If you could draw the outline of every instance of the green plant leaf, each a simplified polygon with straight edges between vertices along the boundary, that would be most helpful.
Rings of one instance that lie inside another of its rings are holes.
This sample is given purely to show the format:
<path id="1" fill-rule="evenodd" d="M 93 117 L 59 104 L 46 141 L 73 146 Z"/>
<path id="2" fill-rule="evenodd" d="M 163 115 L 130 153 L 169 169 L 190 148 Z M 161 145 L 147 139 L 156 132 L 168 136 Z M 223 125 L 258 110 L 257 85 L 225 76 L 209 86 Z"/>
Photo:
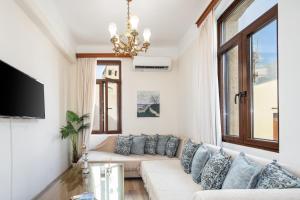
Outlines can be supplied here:
<path id="1" fill-rule="evenodd" d="M 86 129 L 90 128 L 90 123 L 87 123 L 82 125 L 78 128 L 78 132 L 80 132 Z"/>
<path id="2" fill-rule="evenodd" d="M 72 111 L 67 111 L 66 115 L 67 117 L 67 121 L 70 122 L 79 122 L 80 121 L 80 117 L 75 113 Z"/>
<path id="3" fill-rule="evenodd" d="M 85 114 L 80 117 L 80 121 L 82 121 L 86 119 L 89 119 L 90 115 L 91 114 Z"/>

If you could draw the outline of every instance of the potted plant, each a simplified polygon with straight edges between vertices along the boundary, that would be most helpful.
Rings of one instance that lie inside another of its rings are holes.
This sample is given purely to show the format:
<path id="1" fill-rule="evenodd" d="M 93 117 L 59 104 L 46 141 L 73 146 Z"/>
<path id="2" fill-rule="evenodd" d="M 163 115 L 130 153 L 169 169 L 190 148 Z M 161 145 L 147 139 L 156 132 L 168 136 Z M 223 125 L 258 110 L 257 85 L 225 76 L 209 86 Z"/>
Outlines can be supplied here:
<path id="1" fill-rule="evenodd" d="M 89 114 L 82 115 L 81 117 L 79 116 L 75 113 L 71 111 L 67 111 L 66 113 L 67 125 L 63 126 L 60 131 L 61 135 L 61 138 L 64 139 L 68 138 L 71 140 L 72 150 L 72 164 L 76 164 L 79 159 L 78 148 L 78 142 L 79 134 L 82 133 L 83 135 L 83 131 L 89 128 L 90 127 L 90 123 L 85 123 L 86 119 L 89 119 Z"/>

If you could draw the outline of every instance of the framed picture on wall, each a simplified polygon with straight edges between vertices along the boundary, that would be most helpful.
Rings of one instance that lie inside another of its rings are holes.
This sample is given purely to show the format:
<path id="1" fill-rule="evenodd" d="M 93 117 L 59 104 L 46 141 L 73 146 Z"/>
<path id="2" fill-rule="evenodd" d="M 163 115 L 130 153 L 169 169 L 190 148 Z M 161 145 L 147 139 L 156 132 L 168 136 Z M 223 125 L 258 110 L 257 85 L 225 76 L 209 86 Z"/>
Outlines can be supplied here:
<path id="1" fill-rule="evenodd" d="M 137 117 L 159 117 L 160 115 L 160 95 L 159 91 L 138 91 L 137 94 Z"/>

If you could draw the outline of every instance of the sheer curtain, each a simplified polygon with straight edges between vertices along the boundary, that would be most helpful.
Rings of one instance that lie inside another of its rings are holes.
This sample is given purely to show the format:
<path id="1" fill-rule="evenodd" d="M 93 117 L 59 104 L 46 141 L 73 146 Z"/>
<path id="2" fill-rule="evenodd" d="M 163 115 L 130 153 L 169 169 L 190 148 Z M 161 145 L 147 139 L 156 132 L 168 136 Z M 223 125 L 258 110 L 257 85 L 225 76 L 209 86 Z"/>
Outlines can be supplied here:
<path id="1" fill-rule="evenodd" d="M 76 111 L 79 115 L 88 114 L 90 115 L 90 121 L 91 125 L 90 127 L 92 127 L 93 120 L 94 108 L 96 89 L 96 73 L 97 59 L 95 58 L 80 58 L 82 59 L 77 59 L 76 72 Z M 81 148 L 83 144 L 85 145 L 88 150 L 89 148 L 89 140 L 92 129 L 92 128 L 88 129 L 90 130 L 85 130 L 84 134 L 79 139 L 79 152 L 82 153 Z"/>
<path id="2" fill-rule="evenodd" d="M 218 85 L 217 62 L 217 43 L 216 22 L 213 11 L 212 11 L 202 23 L 199 28 L 199 34 L 197 44 L 198 45 L 197 52 L 197 63 L 194 68 L 193 76 L 194 84 L 194 91 L 195 110 L 194 115 L 196 121 L 195 128 L 199 138 L 197 139 L 205 143 L 217 145 L 221 145 L 221 134 L 220 113 L 219 96 Z"/>

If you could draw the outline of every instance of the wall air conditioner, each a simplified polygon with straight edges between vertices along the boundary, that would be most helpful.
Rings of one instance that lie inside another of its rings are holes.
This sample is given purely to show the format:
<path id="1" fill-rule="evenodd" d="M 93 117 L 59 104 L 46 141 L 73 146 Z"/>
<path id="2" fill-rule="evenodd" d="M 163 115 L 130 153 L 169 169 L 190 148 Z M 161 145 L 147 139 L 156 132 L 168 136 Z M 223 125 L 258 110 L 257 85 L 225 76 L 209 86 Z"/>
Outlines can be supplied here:
<path id="1" fill-rule="evenodd" d="M 133 70 L 136 71 L 148 72 L 161 71 L 171 71 L 171 58 L 167 57 L 151 57 L 139 56 L 135 56 L 133 60 Z"/>

